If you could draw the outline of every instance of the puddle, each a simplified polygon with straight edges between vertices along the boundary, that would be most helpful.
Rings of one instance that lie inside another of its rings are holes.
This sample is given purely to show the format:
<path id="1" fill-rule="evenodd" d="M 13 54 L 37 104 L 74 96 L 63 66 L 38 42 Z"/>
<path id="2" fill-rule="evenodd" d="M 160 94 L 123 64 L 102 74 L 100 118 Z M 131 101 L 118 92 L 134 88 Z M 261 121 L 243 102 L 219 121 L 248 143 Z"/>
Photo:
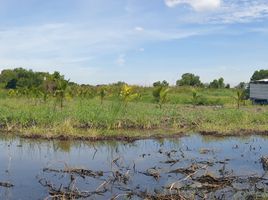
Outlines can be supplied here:
<path id="1" fill-rule="evenodd" d="M 267 166 L 263 162 L 268 154 L 268 137 L 261 136 L 241 137 L 215 137 L 193 134 L 182 138 L 155 140 L 142 140 L 130 143 L 110 141 L 102 142 L 80 142 L 32 140 L 16 138 L 0 137 L 0 199 L 51 199 L 64 196 L 75 199 L 169 199 L 175 196 L 179 199 L 227 199 L 264 198 L 268 189 L 268 177 L 266 173 Z"/>

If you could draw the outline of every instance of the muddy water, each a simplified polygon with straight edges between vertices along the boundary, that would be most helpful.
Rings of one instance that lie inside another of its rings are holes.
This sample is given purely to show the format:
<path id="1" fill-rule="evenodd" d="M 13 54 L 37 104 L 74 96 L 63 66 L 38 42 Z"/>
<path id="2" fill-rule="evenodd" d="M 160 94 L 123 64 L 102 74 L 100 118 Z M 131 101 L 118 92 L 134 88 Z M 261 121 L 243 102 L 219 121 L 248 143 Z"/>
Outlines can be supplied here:
<path id="1" fill-rule="evenodd" d="M 110 199 L 114 197 L 118 199 L 142 199 L 151 195 L 156 196 L 162 194 L 170 195 L 178 192 L 186 199 L 216 198 L 227 199 L 243 199 L 247 197 L 268 196 L 264 193 L 268 190 L 268 179 L 259 158 L 268 155 L 268 137 L 257 136 L 245 137 L 232 137 L 220 138 L 204 136 L 196 134 L 175 139 L 155 140 L 142 140 L 131 143 L 110 141 L 106 142 L 86 142 L 46 141 L 1 137 L 0 142 L 0 182 L 13 184 L 13 187 L 0 186 L 0 199 L 45 199 L 53 196 L 72 193 L 76 198 L 95 199 Z"/>

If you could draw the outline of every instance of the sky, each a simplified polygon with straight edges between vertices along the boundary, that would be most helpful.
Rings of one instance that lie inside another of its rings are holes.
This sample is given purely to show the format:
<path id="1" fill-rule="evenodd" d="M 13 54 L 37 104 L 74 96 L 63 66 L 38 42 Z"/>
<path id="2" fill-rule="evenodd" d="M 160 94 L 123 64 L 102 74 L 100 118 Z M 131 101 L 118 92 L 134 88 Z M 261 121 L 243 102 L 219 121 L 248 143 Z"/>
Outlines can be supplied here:
<path id="1" fill-rule="evenodd" d="M 38 71 L 59 71 L 72 81 L 88 84 L 102 84 L 123 81 L 131 84 L 150 85 L 157 80 L 166 80 L 174 85 L 183 73 L 193 73 L 199 75 L 203 82 L 209 82 L 216 78 L 223 77 L 228 84 L 235 85 L 242 81 L 248 81 L 255 70 L 268 68 L 268 0 L 262 0 L 44 0 L 0 0 L 0 69 L 21 67 Z"/>

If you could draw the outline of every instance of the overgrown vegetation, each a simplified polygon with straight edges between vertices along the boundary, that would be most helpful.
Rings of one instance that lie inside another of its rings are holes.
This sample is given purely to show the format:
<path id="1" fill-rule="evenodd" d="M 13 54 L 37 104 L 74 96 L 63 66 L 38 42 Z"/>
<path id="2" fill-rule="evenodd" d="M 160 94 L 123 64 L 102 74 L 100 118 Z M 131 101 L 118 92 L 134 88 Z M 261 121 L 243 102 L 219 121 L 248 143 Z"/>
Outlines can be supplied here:
<path id="1" fill-rule="evenodd" d="M 91 137 L 103 135 L 120 130 L 135 130 L 139 132 L 146 129 L 152 133 L 155 130 L 170 130 L 174 132 L 196 131 L 207 132 L 233 133 L 254 131 L 261 132 L 268 130 L 267 122 L 268 118 L 266 107 L 253 106 L 246 98 L 246 87 L 241 83 L 238 89 L 226 87 L 222 78 L 212 82 L 218 87 L 207 86 L 200 82 L 199 77 L 192 74 L 186 74 L 177 82 L 179 86 L 171 86 L 165 81 L 158 81 L 151 87 L 131 86 L 121 82 L 115 84 L 94 86 L 88 85 L 80 85 L 67 81 L 58 71 L 53 74 L 29 71 L 22 69 L 4 70 L 0 76 L 1 87 L 0 92 L 0 127 L 2 131 L 17 132 L 25 134 L 34 134 L 48 136 L 74 136 L 81 135 Z"/>

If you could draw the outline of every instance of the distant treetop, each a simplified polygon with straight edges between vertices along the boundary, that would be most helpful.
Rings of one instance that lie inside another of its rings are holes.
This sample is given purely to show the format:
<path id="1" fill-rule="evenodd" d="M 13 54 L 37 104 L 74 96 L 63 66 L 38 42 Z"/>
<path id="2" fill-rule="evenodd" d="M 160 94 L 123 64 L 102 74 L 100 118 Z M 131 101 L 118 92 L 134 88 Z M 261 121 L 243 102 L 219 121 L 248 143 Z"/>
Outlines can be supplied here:
<path id="1" fill-rule="evenodd" d="M 254 73 L 251 78 L 251 81 L 255 81 L 263 79 L 267 79 L 268 77 L 268 70 L 261 69 L 261 70 L 258 71 L 258 70 L 254 72 Z"/>
<path id="2" fill-rule="evenodd" d="M 179 86 L 201 86 L 203 85 L 200 80 L 200 77 L 191 73 L 186 73 L 182 75 L 181 79 L 176 82 L 176 85 Z"/>
<path id="3" fill-rule="evenodd" d="M 6 89 L 27 88 L 34 88 L 41 87 L 45 80 L 56 80 L 60 79 L 64 80 L 64 76 L 62 75 L 58 72 L 54 72 L 53 74 L 49 74 L 48 72 L 35 72 L 31 70 L 27 70 L 22 68 L 17 68 L 13 69 L 9 69 L 3 70 L 2 71 L 0 75 L 0 84 L 4 86 Z"/>
<path id="4" fill-rule="evenodd" d="M 225 85 L 224 80 L 222 77 L 217 80 L 218 79 L 216 79 L 212 81 L 209 85 L 210 88 L 225 88 Z"/>
<path id="5" fill-rule="evenodd" d="M 154 88 L 155 87 L 160 87 L 158 86 L 167 87 L 169 86 L 169 83 L 165 80 L 161 81 L 163 82 L 159 81 L 153 83 Z"/>

